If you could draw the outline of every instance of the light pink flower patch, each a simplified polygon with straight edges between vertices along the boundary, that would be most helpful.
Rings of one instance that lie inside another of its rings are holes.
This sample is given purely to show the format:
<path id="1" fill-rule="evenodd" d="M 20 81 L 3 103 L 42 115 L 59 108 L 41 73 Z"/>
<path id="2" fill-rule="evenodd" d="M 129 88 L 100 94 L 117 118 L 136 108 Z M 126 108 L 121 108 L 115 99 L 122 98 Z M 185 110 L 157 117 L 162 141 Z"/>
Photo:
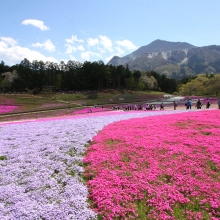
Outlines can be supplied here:
<path id="1" fill-rule="evenodd" d="M 127 120 L 111 124 L 105 127 L 98 135 L 94 137 L 91 145 L 88 149 L 84 162 L 86 164 L 85 173 L 93 209 L 106 219 L 115 219 L 113 218 L 125 219 L 220 219 L 220 110 L 210 110 L 191 113 L 148 117 L 144 118 Z"/>
<path id="2" fill-rule="evenodd" d="M 18 109 L 19 107 L 15 105 L 14 104 L 11 100 L 8 100 L 4 98 L 1 98 L 0 101 L 0 114 L 12 112 Z"/>

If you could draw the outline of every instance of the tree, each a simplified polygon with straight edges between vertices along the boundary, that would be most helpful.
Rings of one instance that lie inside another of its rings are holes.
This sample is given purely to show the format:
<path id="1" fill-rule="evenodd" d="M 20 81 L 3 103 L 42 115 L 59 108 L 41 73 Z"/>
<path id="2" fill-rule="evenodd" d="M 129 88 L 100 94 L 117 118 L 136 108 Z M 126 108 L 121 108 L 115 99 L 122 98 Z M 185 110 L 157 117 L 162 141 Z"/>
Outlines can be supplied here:
<path id="1" fill-rule="evenodd" d="M 5 89 L 7 90 L 11 90 L 12 88 L 13 82 L 16 81 L 14 80 L 18 78 L 18 75 L 16 70 L 11 71 L 13 72 L 6 72 L 1 74 L 3 78 L 3 80 L 1 82 L 1 87 L 4 91 Z"/>
<path id="2" fill-rule="evenodd" d="M 220 89 L 220 74 L 216 74 L 210 77 L 205 74 L 196 75 L 198 76 L 185 84 L 182 84 L 179 89 L 180 94 L 185 95 L 216 95 L 219 93 Z"/>
<path id="3" fill-rule="evenodd" d="M 138 82 L 141 76 L 141 72 L 139 70 L 135 70 L 137 71 L 134 71 L 132 75 L 133 75 L 135 81 Z"/>
<path id="4" fill-rule="evenodd" d="M 135 81 L 133 77 L 129 77 L 131 78 L 126 78 L 125 81 L 125 88 L 127 89 L 131 89 L 132 90 L 136 88 L 137 87 L 137 83 Z"/>
<path id="5" fill-rule="evenodd" d="M 158 87 L 158 84 L 156 79 L 152 76 L 147 73 L 149 72 L 144 72 L 140 78 L 140 83 L 141 81 L 144 85 L 143 90 L 147 89 L 151 89 L 151 90 L 155 89 L 155 91 Z"/>

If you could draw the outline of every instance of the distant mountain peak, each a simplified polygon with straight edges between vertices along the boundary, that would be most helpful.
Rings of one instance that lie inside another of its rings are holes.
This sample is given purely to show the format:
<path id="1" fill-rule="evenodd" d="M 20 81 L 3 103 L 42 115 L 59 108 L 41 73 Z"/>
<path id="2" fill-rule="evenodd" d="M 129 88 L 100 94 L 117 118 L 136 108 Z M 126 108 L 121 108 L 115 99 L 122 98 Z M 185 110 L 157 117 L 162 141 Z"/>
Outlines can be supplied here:
<path id="1" fill-rule="evenodd" d="M 123 57 L 114 56 L 108 63 L 109 64 L 116 65 L 123 65 L 145 54 L 146 54 L 150 57 L 157 55 L 160 53 L 159 55 L 165 55 L 166 58 L 168 56 L 163 53 L 165 53 L 177 50 L 183 50 L 187 51 L 189 49 L 194 48 L 196 47 L 188 43 L 182 42 L 171 42 L 163 40 L 157 39 L 149 44 L 141 47 L 132 53 Z"/>
<path id="2" fill-rule="evenodd" d="M 196 47 L 195 46 L 185 42 L 173 42 L 162 40 L 157 39 L 149 44 L 140 48 L 136 51 L 133 53 L 142 53 L 142 51 L 149 52 L 163 52 L 177 50 L 181 50 L 188 49 Z"/>
<path id="3" fill-rule="evenodd" d="M 179 75 L 195 75 L 200 73 L 207 72 L 213 73 L 220 72 L 220 46 L 214 46 L 197 47 L 186 42 L 172 42 L 164 40 L 157 39 L 147 45 L 141 47 L 135 51 L 123 57 L 114 56 L 108 63 L 110 65 L 128 65 L 130 70 L 140 70 L 149 71 L 153 70 L 161 74 L 164 74 L 168 76 L 173 76 L 177 77 Z"/>

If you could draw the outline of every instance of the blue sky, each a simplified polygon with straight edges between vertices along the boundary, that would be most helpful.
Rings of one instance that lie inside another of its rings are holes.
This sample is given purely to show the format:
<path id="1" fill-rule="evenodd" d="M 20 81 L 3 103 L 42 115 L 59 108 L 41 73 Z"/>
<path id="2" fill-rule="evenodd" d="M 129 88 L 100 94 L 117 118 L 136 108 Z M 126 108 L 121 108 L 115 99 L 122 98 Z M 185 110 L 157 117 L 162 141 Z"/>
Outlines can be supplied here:
<path id="1" fill-rule="evenodd" d="M 102 60 L 105 64 L 115 55 L 122 57 L 133 52 L 140 47 L 148 44 L 157 39 L 176 42 L 186 42 L 197 46 L 220 45 L 220 1 L 218 0 L 153 0 L 55 0 L 0 0 L 1 9 L 0 16 L 0 61 L 2 60 L 8 65 L 18 64 L 25 58 L 31 61 L 36 60 L 50 61 L 58 63 L 61 61 L 75 60 L 81 62 Z"/>

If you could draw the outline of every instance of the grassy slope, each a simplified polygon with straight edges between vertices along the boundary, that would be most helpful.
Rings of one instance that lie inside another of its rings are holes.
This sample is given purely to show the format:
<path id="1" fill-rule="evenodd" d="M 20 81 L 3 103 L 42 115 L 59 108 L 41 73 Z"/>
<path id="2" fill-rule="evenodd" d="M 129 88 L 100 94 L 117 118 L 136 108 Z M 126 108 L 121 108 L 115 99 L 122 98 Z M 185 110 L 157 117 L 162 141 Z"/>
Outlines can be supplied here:
<path id="1" fill-rule="evenodd" d="M 143 101 L 150 100 L 158 99 L 163 97 L 164 93 L 160 92 L 150 91 L 127 91 L 121 92 L 114 90 L 107 90 L 104 92 L 96 93 L 92 93 L 86 92 L 88 93 L 72 94 L 63 94 L 55 95 L 55 99 L 58 100 L 74 102 L 74 103 L 81 104 L 83 103 L 87 105 L 99 104 L 102 105 L 112 104 L 128 102 L 139 102 Z"/>
<path id="2" fill-rule="evenodd" d="M 50 95 L 41 94 L 36 96 L 28 94 L 0 94 L 0 105 L 4 105 L 6 102 L 6 100 L 10 100 L 11 105 L 18 105 L 19 109 L 12 113 L 31 112 L 37 111 L 38 113 L 34 113 L 25 115 L 17 116 L 10 116 L 4 117 L 3 114 L 0 117 L 0 121 L 17 120 L 25 119 L 29 118 L 44 117 L 57 116 L 70 114 L 75 107 L 80 108 L 84 105 L 89 106 L 97 105 L 110 106 L 115 104 L 130 103 L 141 102 L 145 102 L 151 100 L 155 100 L 159 99 L 163 97 L 164 93 L 152 91 L 126 91 L 122 92 L 115 90 L 108 90 L 98 93 L 93 93 L 89 92 L 74 94 L 68 94 L 64 93 L 60 94 L 48 94 Z M 39 113 L 38 111 L 41 111 L 44 110 L 46 111 Z M 49 110 L 57 110 L 55 111 L 47 111 Z"/>

